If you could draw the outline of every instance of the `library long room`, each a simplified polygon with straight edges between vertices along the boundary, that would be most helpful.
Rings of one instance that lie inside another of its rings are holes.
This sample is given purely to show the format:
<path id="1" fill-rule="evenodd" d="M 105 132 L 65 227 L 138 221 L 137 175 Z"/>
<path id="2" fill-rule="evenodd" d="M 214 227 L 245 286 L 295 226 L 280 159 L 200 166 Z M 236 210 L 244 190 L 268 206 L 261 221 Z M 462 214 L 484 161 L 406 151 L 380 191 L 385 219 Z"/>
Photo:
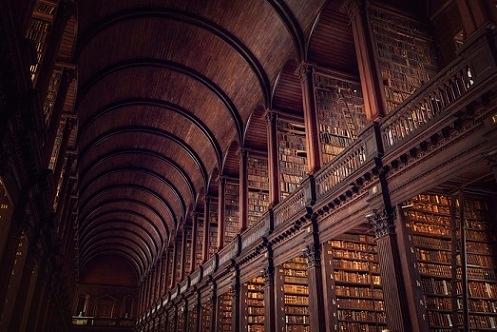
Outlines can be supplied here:
<path id="1" fill-rule="evenodd" d="M 0 151 L 0 331 L 165 332 L 478 332 L 497 330 L 497 0 L 3 0 L 0 15 Z"/>

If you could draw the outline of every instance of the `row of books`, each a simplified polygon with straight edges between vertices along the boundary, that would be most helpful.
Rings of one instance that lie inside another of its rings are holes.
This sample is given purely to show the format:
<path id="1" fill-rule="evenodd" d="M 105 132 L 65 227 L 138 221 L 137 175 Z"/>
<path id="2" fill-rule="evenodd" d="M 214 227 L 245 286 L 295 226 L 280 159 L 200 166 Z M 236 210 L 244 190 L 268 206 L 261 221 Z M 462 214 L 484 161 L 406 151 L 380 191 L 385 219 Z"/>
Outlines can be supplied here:
<path id="1" fill-rule="evenodd" d="M 282 285 L 281 289 L 283 297 L 285 331 L 308 331 L 309 325 L 309 307 L 307 269 L 307 260 L 303 257 L 297 257 L 282 264 L 279 269 L 279 278 L 281 278 Z"/>
<path id="2" fill-rule="evenodd" d="M 218 297 L 218 331 L 223 332 L 232 332 L 232 315 L 233 309 L 232 305 L 233 295 L 231 291 L 228 291 Z"/>
<path id="3" fill-rule="evenodd" d="M 201 311 L 200 328 L 201 332 L 211 332 L 212 309 L 212 307 L 211 303 L 207 302 L 201 305 Z M 174 329 L 173 329 L 169 331 L 174 331 Z"/>
<path id="4" fill-rule="evenodd" d="M 324 266 L 330 278 L 326 281 L 333 286 L 331 292 L 335 297 L 332 301 L 336 313 L 331 316 L 336 331 L 355 331 L 354 328 L 361 326 L 362 331 L 380 331 L 385 325 L 385 318 L 383 298 L 376 245 L 373 236 L 366 234 L 346 233 L 333 240 L 329 241 L 325 244 L 325 257 L 331 258 L 329 266 Z"/>
<path id="5" fill-rule="evenodd" d="M 442 326 L 452 326 L 463 327 L 462 313 L 464 309 L 462 272 L 466 273 L 468 282 L 467 286 L 469 298 L 468 306 L 470 321 L 470 328 L 492 328 L 492 319 L 497 317 L 493 303 L 497 303 L 497 280 L 496 276 L 497 264 L 495 249 L 494 232 L 490 226 L 486 209 L 487 205 L 484 201 L 464 197 L 464 216 L 473 216 L 479 218 L 464 221 L 467 227 L 471 222 L 473 229 L 466 230 L 466 242 L 462 243 L 460 213 L 461 205 L 458 197 L 451 197 L 424 194 L 415 197 L 407 203 L 416 211 L 404 213 L 412 242 L 414 256 L 420 277 L 420 286 L 425 299 L 428 322 L 433 329 Z M 426 232 L 424 227 L 433 227 L 437 222 L 447 230 L 442 233 L 434 231 Z M 468 250 L 466 266 L 461 265 L 465 262 L 461 254 L 461 249 L 464 244 Z M 441 219 L 439 213 L 444 213 L 450 217 Z M 453 308 L 453 303 L 457 303 L 457 308 Z"/>

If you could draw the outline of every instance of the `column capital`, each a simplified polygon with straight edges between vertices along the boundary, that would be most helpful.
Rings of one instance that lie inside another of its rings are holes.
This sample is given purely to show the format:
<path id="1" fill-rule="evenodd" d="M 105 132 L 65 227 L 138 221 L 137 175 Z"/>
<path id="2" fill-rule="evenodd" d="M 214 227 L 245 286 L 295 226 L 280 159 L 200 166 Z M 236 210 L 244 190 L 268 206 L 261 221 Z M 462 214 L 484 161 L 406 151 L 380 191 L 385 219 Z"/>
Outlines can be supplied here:
<path id="1" fill-rule="evenodd" d="M 269 125 L 273 123 L 277 120 L 277 113 L 272 111 L 272 110 L 268 108 L 265 112 L 264 115 L 266 122 Z"/>
<path id="2" fill-rule="evenodd" d="M 306 79 L 308 75 L 312 74 L 314 70 L 314 66 L 311 64 L 307 62 L 303 62 L 299 65 L 298 70 L 298 75 L 300 80 L 303 81 Z"/>
<path id="3" fill-rule="evenodd" d="M 271 282 L 274 278 L 275 269 L 273 265 L 274 264 L 268 264 L 263 268 L 262 272 L 262 276 L 265 280 L 266 284 L 267 283 Z"/>
<path id="4" fill-rule="evenodd" d="M 396 217 L 394 212 L 389 212 L 385 209 L 379 210 L 374 209 L 370 214 L 366 215 L 366 217 L 371 225 L 374 231 L 376 238 L 380 238 L 391 234 L 395 234 L 395 228 L 392 220 Z"/>
<path id="5" fill-rule="evenodd" d="M 317 245 L 311 244 L 307 246 L 306 246 L 304 250 L 303 249 L 303 254 L 308 260 L 308 266 L 311 267 L 316 267 L 321 265 L 321 257 L 320 259 L 321 254 L 321 250 L 319 246 Z"/>

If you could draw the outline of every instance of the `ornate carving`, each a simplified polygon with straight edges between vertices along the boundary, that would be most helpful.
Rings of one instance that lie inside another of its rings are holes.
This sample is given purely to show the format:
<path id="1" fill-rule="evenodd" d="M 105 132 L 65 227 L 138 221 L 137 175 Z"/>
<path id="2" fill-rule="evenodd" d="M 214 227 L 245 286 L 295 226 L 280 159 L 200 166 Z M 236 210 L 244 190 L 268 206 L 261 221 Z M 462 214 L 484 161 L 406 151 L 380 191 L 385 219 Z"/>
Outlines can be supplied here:
<path id="1" fill-rule="evenodd" d="M 265 283 L 267 285 L 273 282 L 274 278 L 274 268 L 272 264 L 271 263 L 269 264 L 263 268 L 262 275 L 263 279 L 264 277 Z"/>
<path id="2" fill-rule="evenodd" d="M 380 238 L 387 235 L 395 233 L 394 223 L 393 225 L 394 214 L 393 212 L 389 212 L 384 209 L 380 211 L 374 209 L 371 213 L 366 216 L 374 231 L 376 238 Z"/>
<path id="3" fill-rule="evenodd" d="M 306 257 L 308 261 L 308 266 L 311 267 L 315 267 L 320 266 L 321 260 L 320 262 L 321 256 L 321 250 L 319 246 L 311 244 L 311 245 L 306 246 L 306 247 L 303 252 L 304 257 Z"/>
<path id="4" fill-rule="evenodd" d="M 303 62 L 299 65 L 298 70 L 298 75 L 300 80 L 302 81 L 306 79 L 307 75 L 311 74 L 313 69 L 312 65 L 308 63 L 304 62 Z"/>
<path id="5" fill-rule="evenodd" d="M 270 109 L 266 109 L 266 111 L 264 115 L 266 122 L 268 126 L 275 122 L 277 118 L 277 114 L 271 110 Z"/>

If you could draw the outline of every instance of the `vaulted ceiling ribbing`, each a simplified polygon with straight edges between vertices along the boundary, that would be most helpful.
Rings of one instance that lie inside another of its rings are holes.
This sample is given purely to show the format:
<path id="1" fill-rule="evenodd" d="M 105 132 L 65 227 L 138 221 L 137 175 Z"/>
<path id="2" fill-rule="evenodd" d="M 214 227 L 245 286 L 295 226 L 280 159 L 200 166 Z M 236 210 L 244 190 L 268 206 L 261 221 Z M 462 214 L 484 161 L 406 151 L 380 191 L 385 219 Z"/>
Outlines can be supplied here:
<path id="1" fill-rule="evenodd" d="M 189 1 L 139 0 L 87 0 L 78 2 L 78 93 L 77 110 L 80 121 L 78 144 L 79 149 L 80 223 L 80 260 L 83 265 L 100 253 L 120 255 L 129 260 L 140 274 L 144 273 L 162 253 L 170 238 L 187 218 L 200 196 L 209 186 L 209 179 L 223 168 L 223 162 L 237 157 L 234 147 L 242 146 L 244 137 L 258 138 L 245 132 L 248 120 L 252 113 L 271 106 L 273 88 L 278 74 L 290 58 L 300 61 L 305 57 L 307 36 L 325 0 L 193 0 Z M 250 123 L 261 123 L 255 119 Z"/>

